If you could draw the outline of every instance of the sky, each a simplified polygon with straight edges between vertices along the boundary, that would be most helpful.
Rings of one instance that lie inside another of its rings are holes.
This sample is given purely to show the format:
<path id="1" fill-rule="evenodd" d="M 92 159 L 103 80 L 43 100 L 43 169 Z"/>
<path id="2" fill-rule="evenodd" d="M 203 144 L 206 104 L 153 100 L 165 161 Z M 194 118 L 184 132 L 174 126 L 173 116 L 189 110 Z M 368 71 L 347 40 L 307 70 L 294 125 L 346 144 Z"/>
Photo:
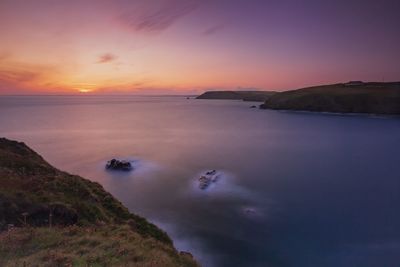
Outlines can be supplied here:
<path id="1" fill-rule="evenodd" d="M 0 94 L 120 94 L 186 94 L 199 93 L 206 90 L 289 90 L 313 85 L 342 82 L 352 80 L 375 81 L 400 81 L 400 0 L 291 0 L 66 0 L 0 0 Z"/>

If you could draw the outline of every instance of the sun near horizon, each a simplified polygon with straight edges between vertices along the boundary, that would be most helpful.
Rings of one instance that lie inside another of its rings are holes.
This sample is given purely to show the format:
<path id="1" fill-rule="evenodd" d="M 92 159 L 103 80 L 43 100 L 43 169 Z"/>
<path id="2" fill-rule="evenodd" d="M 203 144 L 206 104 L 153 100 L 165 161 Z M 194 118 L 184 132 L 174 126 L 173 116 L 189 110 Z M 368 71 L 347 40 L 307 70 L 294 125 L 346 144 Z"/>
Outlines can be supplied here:
<path id="1" fill-rule="evenodd" d="M 254 267 L 259 266 L 282 267 L 400 267 L 400 163 L 400 0 L 23 0 L 0 0 L 0 266 L 55 266 Z"/>
<path id="2" fill-rule="evenodd" d="M 400 41 L 398 8 L 398 1 L 387 1 L 379 5 L 376 1 L 350 1 L 327 4 L 322 2 L 299 5 L 296 1 L 201 1 L 197 0 L 115 1 L 100 0 L 70 1 L 40 1 L 2 0 L 0 7 L 0 94 L 110 94 L 117 93 L 160 94 L 197 94 L 209 89 L 220 90 L 243 88 L 280 91 L 314 85 L 342 82 L 352 80 L 375 81 L 391 81 L 400 80 L 400 53 L 397 46 Z"/>

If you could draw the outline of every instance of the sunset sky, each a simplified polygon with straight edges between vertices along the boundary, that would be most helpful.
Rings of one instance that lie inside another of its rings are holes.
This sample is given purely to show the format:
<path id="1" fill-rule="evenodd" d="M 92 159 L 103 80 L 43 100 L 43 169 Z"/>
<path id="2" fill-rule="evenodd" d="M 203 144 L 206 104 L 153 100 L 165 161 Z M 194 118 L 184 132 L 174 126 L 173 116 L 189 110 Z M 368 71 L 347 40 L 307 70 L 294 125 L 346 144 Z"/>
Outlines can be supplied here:
<path id="1" fill-rule="evenodd" d="M 0 94 L 40 94 L 111 93 L 170 94 L 195 93 L 210 89 L 237 89 L 284 90 L 319 84 L 341 82 L 351 80 L 378 81 L 391 81 L 400 80 L 400 0 L 371 1 L 367 0 L 330 1 L 314 0 L 305 1 L 231 0 L 64 0 L 0 0 Z"/>

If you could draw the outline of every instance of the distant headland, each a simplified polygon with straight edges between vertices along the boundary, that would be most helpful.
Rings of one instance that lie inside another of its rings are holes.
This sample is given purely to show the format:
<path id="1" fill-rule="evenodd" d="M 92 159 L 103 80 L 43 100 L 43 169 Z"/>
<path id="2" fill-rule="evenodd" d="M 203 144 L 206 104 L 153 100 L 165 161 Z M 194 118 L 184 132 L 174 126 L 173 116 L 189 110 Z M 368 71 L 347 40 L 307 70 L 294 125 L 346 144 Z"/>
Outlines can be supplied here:
<path id="1" fill-rule="evenodd" d="M 273 95 L 262 104 L 259 108 L 266 109 L 285 110 L 308 111 L 322 112 L 345 113 L 387 114 L 400 115 L 400 82 L 370 82 L 352 81 L 347 83 L 342 83 L 310 87 L 294 90 L 282 92 Z"/>
<path id="2" fill-rule="evenodd" d="M 277 92 L 269 91 L 207 91 L 201 95 L 196 97 L 196 99 L 209 99 L 230 100 L 241 100 L 246 101 L 263 102 L 265 101 L 274 94 Z"/>
<path id="3" fill-rule="evenodd" d="M 350 82 L 316 86 L 281 92 L 267 91 L 208 91 L 197 97 L 197 99 L 223 99 L 265 102 L 259 106 L 262 109 L 305 111 L 341 113 L 356 113 L 377 114 L 400 115 L 400 82 L 373 82 L 351 81 Z"/>

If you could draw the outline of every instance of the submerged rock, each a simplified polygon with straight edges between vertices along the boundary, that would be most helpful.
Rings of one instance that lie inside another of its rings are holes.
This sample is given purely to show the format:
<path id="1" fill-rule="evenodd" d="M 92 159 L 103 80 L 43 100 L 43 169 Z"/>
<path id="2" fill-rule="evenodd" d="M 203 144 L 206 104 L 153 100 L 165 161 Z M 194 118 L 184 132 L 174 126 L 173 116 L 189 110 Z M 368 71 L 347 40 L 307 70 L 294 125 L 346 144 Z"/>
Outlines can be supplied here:
<path id="1" fill-rule="evenodd" d="M 256 214 L 257 212 L 258 211 L 254 208 L 250 207 L 247 207 L 243 209 L 244 213 L 250 215 Z"/>
<path id="2" fill-rule="evenodd" d="M 198 180 L 199 182 L 199 188 L 203 190 L 207 188 L 212 183 L 216 182 L 218 179 L 220 175 L 216 170 L 210 170 L 212 171 L 208 171 L 204 174 L 200 176 Z"/>
<path id="3" fill-rule="evenodd" d="M 261 219 L 263 216 L 263 212 L 259 209 L 255 207 L 247 206 L 243 207 L 241 209 L 242 214 L 249 218 L 254 219 Z"/>
<path id="4" fill-rule="evenodd" d="M 113 170 L 129 171 L 133 169 L 133 167 L 129 161 L 113 159 L 109 161 L 108 161 L 106 165 L 106 169 Z"/>

